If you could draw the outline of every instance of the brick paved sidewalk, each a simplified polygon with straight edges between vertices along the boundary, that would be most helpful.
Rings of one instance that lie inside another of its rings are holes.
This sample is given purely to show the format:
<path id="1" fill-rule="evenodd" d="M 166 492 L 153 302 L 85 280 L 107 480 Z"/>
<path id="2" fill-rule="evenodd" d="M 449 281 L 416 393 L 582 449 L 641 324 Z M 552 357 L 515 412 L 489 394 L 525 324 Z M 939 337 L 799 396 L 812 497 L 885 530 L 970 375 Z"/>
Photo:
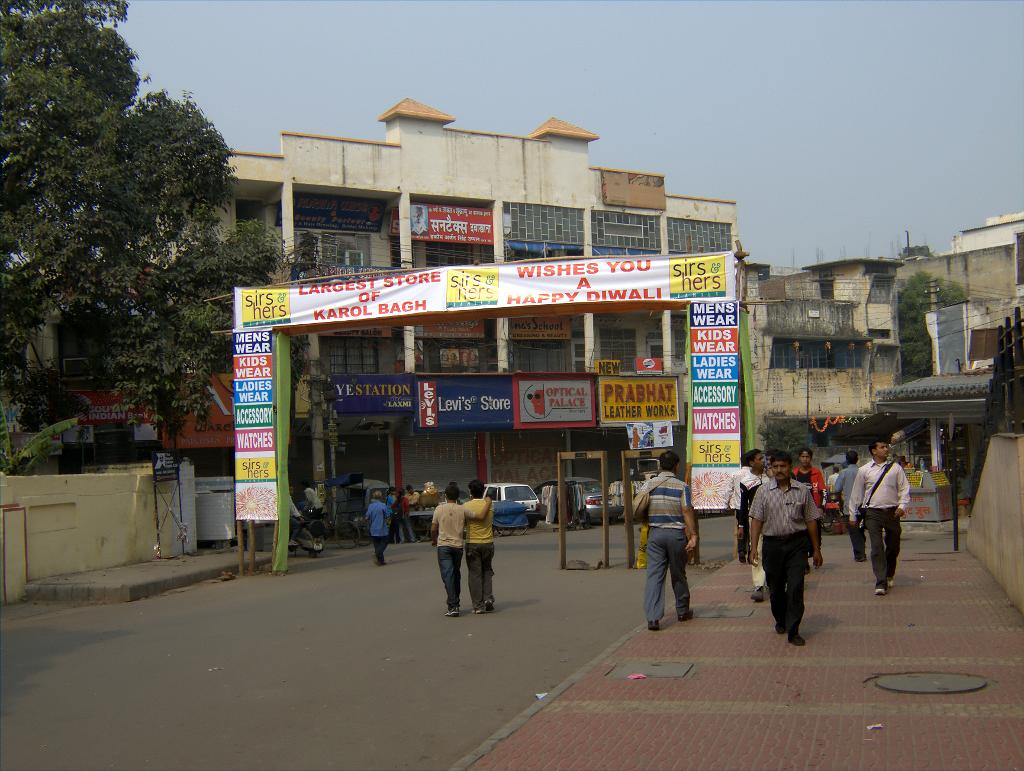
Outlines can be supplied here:
<path id="1" fill-rule="evenodd" d="M 768 602 L 756 605 L 749 600 L 750 567 L 733 561 L 693 592 L 697 619 L 684 623 L 668 622 L 660 633 L 639 630 L 582 673 L 504 738 L 501 731 L 468 764 L 475 769 L 860 769 L 1024 769 L 1024 620 L 978 561 L 968 553 L 949 554 L 949 539 L 936 536 L 905 539 L 895 587 L 888 596 L 875 598 L 869 564 L 853 563 L 846 536 L 825 536 L 825 566 L 809 576 L 802 633 L 808 645 L 798 649 L 774 632 Z M 965 694 L 908 695 L 881 690 L 870 681 L 874 675 L 906 672 L 970 673 L 990 680 L 983 690 Z M 633 662 L 692 663 L 694 668 L 682 679 L 652 678 L 634 681 L 609 676 L 620 663 Z M 750 616 L 709 617 L 722 610 Z"/>

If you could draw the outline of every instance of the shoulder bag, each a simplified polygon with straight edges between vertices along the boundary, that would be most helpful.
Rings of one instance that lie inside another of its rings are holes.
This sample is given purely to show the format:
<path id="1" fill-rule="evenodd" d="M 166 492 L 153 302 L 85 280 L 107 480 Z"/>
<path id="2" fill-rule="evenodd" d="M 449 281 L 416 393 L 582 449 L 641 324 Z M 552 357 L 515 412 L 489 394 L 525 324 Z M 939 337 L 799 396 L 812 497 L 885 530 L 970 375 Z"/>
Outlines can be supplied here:
<path id="1" fill-rule="evenodd" d="M 876 481 L 870 492 L 868 497 L 859 508 L 859 514 L 861 518 L 865 516 L 871 500 L 874 494 L 887 474 L 894 464 L 890 461 L 885 467 L 882 473 Z"/>
<path id="2" fill-rule="evenodd" d="M 637 521 L 646 522 L 648 518 L 648 511 L 650 503 L 650 493 L 662 485 L 670 477 L 662 477 L 657 483 L 651 487 L 646 487 L 635 495 L 632 502 L 634 517 Z"/>

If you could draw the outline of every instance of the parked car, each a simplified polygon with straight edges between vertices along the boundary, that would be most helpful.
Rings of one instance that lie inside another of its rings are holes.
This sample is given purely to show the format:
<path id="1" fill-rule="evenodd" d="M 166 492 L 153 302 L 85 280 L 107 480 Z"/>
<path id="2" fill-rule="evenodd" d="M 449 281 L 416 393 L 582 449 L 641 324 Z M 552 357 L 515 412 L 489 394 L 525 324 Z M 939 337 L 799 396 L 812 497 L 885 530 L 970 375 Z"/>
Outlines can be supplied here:
<path id="1" fill-rule="evenodd" d="M 592 524 L 600 524 L 602 516 L 602 501 L 603 495 L 599 480 L 582 477 L 569 477 L 569 481 L 576 481 L 582 484 L 587 513 Z M 614 505 L 610 497 L 608 505 L 608 514 L 609 522 L 621 520 L 623 516 L 623 508 L 622 504 Z"/>
<path id="2" fill-rule="evenodd" d="M 534 528 L 543 515 L 538 496 L 528 485 L 519 483 L 502 483 L 494 482 L 488 484 L 484 493 L 496 503 L 506 501 L 521 503 L 526 506 L 526 514 L 530 528 Z"/>

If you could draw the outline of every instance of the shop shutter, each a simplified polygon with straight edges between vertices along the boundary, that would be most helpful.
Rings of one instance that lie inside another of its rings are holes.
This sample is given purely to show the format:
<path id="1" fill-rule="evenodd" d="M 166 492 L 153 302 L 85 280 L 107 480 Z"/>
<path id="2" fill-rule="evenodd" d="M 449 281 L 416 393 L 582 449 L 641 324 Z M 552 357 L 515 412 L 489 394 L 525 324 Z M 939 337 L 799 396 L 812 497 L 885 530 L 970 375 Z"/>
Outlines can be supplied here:
<path id="1" fill-rule="evenodd" d="M 534 487 L 546 480 L 556 478 L 557 472 L 556 459 L 557 453 L 565 447 L 564 430 L 532 430 L 502 433 L 492 433 L 490 437 L 490 478 L 488 482 L 507 482 L 522 483 Z"/>
<path id="2" fill-rule="evenodd" d="M 453 479 L 465 493 L 469 481 L 477 477 L 476 435 L 472 433 L 431 434 L 401 439 L 402 485 L 412 484 L 416 490 L 422 490 L 425 482 L 432 481 L 440 492 Z"/>

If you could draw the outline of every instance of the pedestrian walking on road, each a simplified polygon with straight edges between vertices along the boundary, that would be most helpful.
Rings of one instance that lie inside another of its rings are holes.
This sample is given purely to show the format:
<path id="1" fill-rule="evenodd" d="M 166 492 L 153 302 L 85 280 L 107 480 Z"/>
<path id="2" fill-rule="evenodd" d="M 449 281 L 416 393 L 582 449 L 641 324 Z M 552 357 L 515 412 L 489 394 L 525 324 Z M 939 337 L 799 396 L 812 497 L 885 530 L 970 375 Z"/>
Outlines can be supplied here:
<path id="1" fill-rule="evenodd" d="M 396 488 L 390 485 L 387 489 L 384 501 L 388 513 L 389 525 L 388 540 L 390 544 L 400 544 L 399 527 L 399 520 L 397 508 L 397 501 Z"/>
<path id="2" fill-rule="evenodd" d="M 483 517 L 470 511 L 458 502 L 459 488 L 456 482 L 450 482 L 445 490 L 445 501 L 436 507 L 431 521 L 431 542 L 437 549 L 438 564 L 447 597 L 447 609 L 445 616 L 456 617 L 460 615 L 461 575 L 461 567 L 464 549 L 464 533 L 466 519 L 479 519 Z"/>
<path id="3" fill-rule="evenodd" d="M 852 494 L 853 485 L 857 475 L 859 455 L 855 450 L 849 450 L 846 454 L 846 464 L 840 473 L 834 484 L 834 491 L 839 497 L 841 514 L 848 518 L 850 525 L 848 529 L 854 560 L 858 562 L 866 561 L 863 521 L 856 510 L 851 510 L 848 505 Z"/>
<path id="4" fill-rule="evenodd" d="M 385 564 L 384 553 L 387 547 L 389 538 L 389 526 L 387 509 L 382 500 L 381 490 L 374 490 L 371 495 L 371 502 L 368 507 L 366 513 L 371 539 L 373 543 L 375 558 L 375 563 L 379 566 Z"/>
<path id="5" fill-rule="evenodd" d="M 890 447 L 886 440 L 877 440 L 869 447 L 873 460 L 860 468 L 854 481 L 850 498 L 851 522 L 853 512 L 863 516 L 871 547 L 871 559 L 875 582 L 875 596 L 885 596 L 893 587 L 901 539 L 901 521 L 910 502 L 910 485 L 904 469 L 897 463 L 888 460 Z"/>
<path id="6" fill-rule="evenodd" d="M 751 503 L 763 482 L 764 462 L 764 455 L 761 450 L 755 448 L 747 451 L 742 457 L 742 466 L 740 472 L 734 477 L 732 494 L 729 503 L 730 508 L 734 511 L 741 534 L 739 546 L 740 561 L 744 563 L 748 560 L 754 545 L 750 538 L 750 521 L 749 516 Z M 755 602 L 763 602 L 766 594 L 766 579 L 762 564 L 751 564 L 752 578 L 752 588 L 751 599 Z M 757 551 L 761 551 L 759 543 Z"/>
<path id="7" fill-rule="evenodd" d="M 398 526 L 400 540 L 404 543 L 416 543 L 418 540 L 413 530 L 410 515 L 410 502 L 405 490 L 399 487 L 396 492 L 397 498 L 395 515 L 398 520 L 399 528 Z"/>
<path id="8" fill-rule="evenodd" d="M 804 585 L 807 566 L 807 552 L 811 551 L 814 566 L 819 567 L 823 564 L 818 525 L 821 513 L 812 498 L 810 489 L 806 485 L 796 483 L 791 479 L 792 457 L 788 452 L 777 451 L 772 462 L 773 481 L 761 487 L 755 495 L 750 512 L 751 521 L 752 563 L 757 565 L 762 559 L 757 540 L 763 536 L 763 563 L 770 595 L 770 602 L 777 634 L 787 634 L 790 644 L 804 646 L 806 640 L 798 633 L 804 610 Z"/>
<path id="9" fill-rule="evenodd" d="M 823 510 L 824 494 L 826 487 L 826 482 L 821 470 L 812 465 L 813 453 L 809 447 L 803 447 L 798 450 L 798 465 L 792 472 L 792 478 L 810 488 L 814 504 L 819 510 Z M 810 546 L 807 554 L 808 558 L 813 557 Z M 805 573 L 810 573 L 810 567 L 806 566 Z"/>
<path id="10" fill-rule="evenodd" d="M 466 526 L 466 539 L 465 554 L 468 571 L 468 583 L 473 606 L 473 614 L 479 614 L 494 611 L 494 599 L 492 582 L 493 572 L 492 564 L 494 555 L 493 518 L 493 503 L 490 497 L 484 497 L 485 486 L 480 480 L 474 479 L 468 483 L 471 499 L 464 507 L 475 516 L 481 516 L 479 520 L 468 520 Z"/>
<path id="11" fill-rule="evenodd" d="M 669 572 L 675 598 L 678 621 L 686 621 L 694 617 L 690 605 L 690 593 L 685 570 L 688 554 L 694 551 L 698 540 L 696 522 L 690 499 L 690 488 L 676 476 L 680 460 L 674 451 L 668 450 L 659 457 L 660 473 L 648 480 L 644 487 L 650 498 L 648 509 L 647 571 L 644 595 L 644 609 L 649 631 L 658 631 L 664 611 L 665 576 Z"/>

